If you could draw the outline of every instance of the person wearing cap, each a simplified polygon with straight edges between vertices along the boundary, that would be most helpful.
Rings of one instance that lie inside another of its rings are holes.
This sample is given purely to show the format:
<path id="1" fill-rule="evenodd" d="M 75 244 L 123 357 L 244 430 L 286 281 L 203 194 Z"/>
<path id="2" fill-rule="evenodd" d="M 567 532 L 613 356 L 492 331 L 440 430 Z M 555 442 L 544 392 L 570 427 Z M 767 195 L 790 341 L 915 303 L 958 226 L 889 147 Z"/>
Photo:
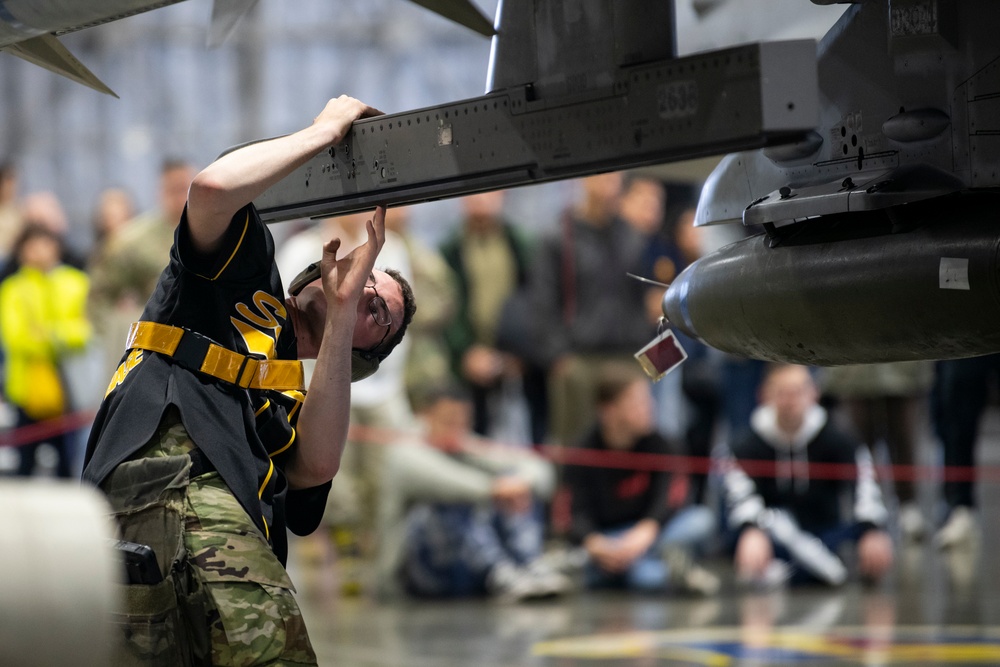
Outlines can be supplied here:
<path id="1" fill-rule="evenodd" d="M 384 238 L 385 209 L 379 206 L 367 226 L 367 242 L 338 260 L 339 238 L 324 244 L 321 260 L 297 277 L 287 299 L 274 260 L 274 242 L 251 202 L 317 153 L 343 141 L 355 120 L 381 113 L 355 99 L 344 96 L 329 101 L 310 126 L 289 135 L 244 146 L 217 159 L 193 179 L 167 265 L 139 321 L 131 327 L 124 354 L 97 415 L 87 449 L 84 480 L 105 490 L 119 523 L 129 578 L 126 610 L 116 621 L 123 627 L 120 664 L 146 664 L 152 657 L 166 664 L 317 664 L 284 564 L 287 555 L 286 530 L 306 535 L 317 526 L 346 442 L 351 380 L 371 373 L 401 339 L 416 308 L 408 284 L 396 274 L 373 269 Z M 306 395 L 299 358 L 317 359 Z"/>

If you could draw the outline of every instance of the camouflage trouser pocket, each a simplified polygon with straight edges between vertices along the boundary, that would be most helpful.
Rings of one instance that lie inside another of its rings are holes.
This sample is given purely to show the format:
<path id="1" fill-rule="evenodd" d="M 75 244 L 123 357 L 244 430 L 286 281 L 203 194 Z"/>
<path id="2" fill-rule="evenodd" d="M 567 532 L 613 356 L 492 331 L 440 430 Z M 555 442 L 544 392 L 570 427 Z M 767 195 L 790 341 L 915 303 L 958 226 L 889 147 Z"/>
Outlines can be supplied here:
<path id="1" fill-rule="evenodd" d="M 188 496 L 188 531 L 185 538 L 192 575 L 205 590 L 209 607 L 212 665 L 316 665 L 316 659 L 287 573 L 251 520 L 216 473 L 210 473 L 192 481 Z"/>
<path id="2" fill-rule="evenodd" d="M 187 666 L 192 664 L 190 658 L 184 655 L 182 648 L 186 643 L 181 635 L 182 631 L 176 594 L 172 579 L 168 578 L 158 584 L 146 585 L 137 584 L 121 585 L 121 598 L 124 602 L 124 612 L 115 614 L 114 623 L 117 630 L 116 665 L 143 665 L 151 667 L 173 667 L 177 665 Z"/>
<path id="3" fill-rule="evenodd" d="M 152 584 L 129 584 L 123 586 L 123 608 L 113 619 L 116 629 L 116 665 L 196 665 L 195 654 L 206 656 L 208 641 L 203 619 L 193 622 L 189 609 L 198 607 L 199 595 L 203 595 L 189 575 L 183 536 L 185 499 L 189 483 L 190 458 L 185 455 L 135 459 L 119 465 L 103 485 L 121 531 L 122 539 L 151 547 L 156 556 L 162 581 Z"/>

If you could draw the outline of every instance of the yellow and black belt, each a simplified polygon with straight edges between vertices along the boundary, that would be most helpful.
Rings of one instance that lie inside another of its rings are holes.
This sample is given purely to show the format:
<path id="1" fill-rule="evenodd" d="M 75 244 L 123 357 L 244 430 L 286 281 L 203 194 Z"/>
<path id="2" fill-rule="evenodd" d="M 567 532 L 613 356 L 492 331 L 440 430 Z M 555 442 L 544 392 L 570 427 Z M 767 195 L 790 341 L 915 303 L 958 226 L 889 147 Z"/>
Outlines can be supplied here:
<path id="1" fill-rule="evenodd" d="M 153 351 L 171 358 L 182 367 L 208 375 L 219 380 L 245 388 L 284 391 L 295 390 L 304 391 L 304 375 L 301 362 L 297 360 L 269 360 L 232 351 L 216 343 L 202 334 L 178 327 L 149 321 L 141 321 L 131 324 L 125 348 Z"/>

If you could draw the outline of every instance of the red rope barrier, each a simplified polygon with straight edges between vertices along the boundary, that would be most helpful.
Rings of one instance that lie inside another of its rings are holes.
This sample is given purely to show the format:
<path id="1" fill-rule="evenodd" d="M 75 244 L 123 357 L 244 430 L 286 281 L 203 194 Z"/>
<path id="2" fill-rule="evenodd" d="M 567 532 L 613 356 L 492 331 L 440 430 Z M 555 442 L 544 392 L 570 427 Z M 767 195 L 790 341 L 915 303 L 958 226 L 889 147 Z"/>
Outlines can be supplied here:
<path id="1" fill-rule="evenodd" d="M 92 422 L 96 412 L 91 410 L 85 410 L 66 414 L 55 418 L 8 430 L 0 431 L 0 446 L 11 446 L 16 447 L 31 443 L 42 441 L 47 438 L 78 430 L 84 427 L 89 427 Z"/>
<path id="2" fill-rule="evenodd" d="M 548 445 L 538 447 L 545 456 L 554 462 L 569 465 L 677 472 L 691 474 L 704 474 L 715 471 L 717 463 L 710 458 L 679 455 L 669 455 L 629 452 L 616 452 Z M 974 481 L 980 479 L 1000 480 L 1000 466 L 961 467 L 953 466 L 946 468 L 938 466 L 898 465 L 874 465 L 878 477 L 900 481 L 913 481 L 925 479 L 941 479 L 945 481 Z M 853 479 L 857 477 L 857 467 L 853 464 L 810 462 L 801 466 L 807 469 L 808 478 L 819 479 Z M 737 465 L 752 477 L 778 477 L 777 462 L 772 460 L 740 460 Z"/>
<path id="3" fill-rule="evenodd" d="M 707 474 L 716 470 L 717 462 L 708 457 L 599 450 L 544 444 L 528 447 L 484 440 L 477 441 L 487 446 L 499 446 L 519 450 L 530 449 L 557 464 L 655 471 L 666 471 L 690 474 Z M 936 480 L 952 482 L 1000 482 L 1000 465 L 956 466 L 908 465 L 894 464 L 890 465 L 876 465 L 875 469 L 880 478 L 901 481 Z M 26 426 L 0 432 L 0 446 L 18 446 L 43 440 L 49 437 L 89 427 L 95 415 L 95 411 L 83 410 Z M 350 440 L 367 444 L 386 445 L 414 438 L 415 434 L 409 431 L 352 425 L 349 434 Z M 857 474 L 854 464 L 842 464 L 810 462 L 808 466 L 808 477 L 816 479 L 854 479 Z M 738 465 L 750 476 L 777 476 L 777 462 L 766 460 L 741 460 Z"/>
<path id="4" fill-rule="evenodd" d="M 479 440 L 484 444 L 515 449 L 531 449 L 556 464 L 657 471 L 666 471 L 690 474 L 706 474 L 717 471 L 718 462 L 708 457 L 599 450 L 546 444 L 526 446 L 484 440 Z M 897 464 L 893 465 L 875 465 L 876 474 L 881 478 L 899 481 L 933 480 L 950 481 L 977 481 L 1000 482 L 1000 466 L 959 466 L 908 465 Z M 349 434 L 351 440 L 367 444 L 386 445 L 415 438 L 412 432 L 383 428 L 352 425 Z M 809 462 L 808 477 L 816 479 L 854 479 L 857 475 L 856 465 L 844 464 Z M 750 476 L 777 476 L 777 463 L 769 460 L 740 460 L 739 466 Z"/>

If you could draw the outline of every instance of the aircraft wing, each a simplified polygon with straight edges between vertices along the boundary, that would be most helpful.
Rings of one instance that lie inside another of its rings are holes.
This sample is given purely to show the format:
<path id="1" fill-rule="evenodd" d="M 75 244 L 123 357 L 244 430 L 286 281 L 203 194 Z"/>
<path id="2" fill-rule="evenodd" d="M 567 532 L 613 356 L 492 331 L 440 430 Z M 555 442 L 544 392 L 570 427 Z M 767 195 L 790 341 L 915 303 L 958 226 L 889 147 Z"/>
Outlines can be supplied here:
<path id="1" fill-rule="evenodd" d="M 103 93 L 118 97 L 57 40 L 59 35 L 117 20 L 179 2 L 184 0 L 85 0 L 53 6 L 28 0 L 12 0 L 0 3 L 0 49 Z M 410 0 L 413 2 L 485 36 L 492 36 L 495 32 L 491 21 L 469 0 Z M 243 16 L 252 9 L 258 0 L 215 0 L 208 40 L 209 46 L 219 46 L 232 33 Z"/>
<path id="2" fill-rule="evenodd" d="M 54 35 L 44 34 L 39 36 L 12 44 L 0 49 L 11 54 L 89 87 L 99 92 L 118 97 L 112 90 L 95 76 L 91 71 L 72 55 L 69 51 Z"/>
<path id="3" fill-rule="evenodd" d="M 495 32 L 492 21 L 483 15 L 479 9 L 468 0 L 410 0 L 416 4 L 431 10 L 446 18 L 485 36 L 493 36 Z"/>

